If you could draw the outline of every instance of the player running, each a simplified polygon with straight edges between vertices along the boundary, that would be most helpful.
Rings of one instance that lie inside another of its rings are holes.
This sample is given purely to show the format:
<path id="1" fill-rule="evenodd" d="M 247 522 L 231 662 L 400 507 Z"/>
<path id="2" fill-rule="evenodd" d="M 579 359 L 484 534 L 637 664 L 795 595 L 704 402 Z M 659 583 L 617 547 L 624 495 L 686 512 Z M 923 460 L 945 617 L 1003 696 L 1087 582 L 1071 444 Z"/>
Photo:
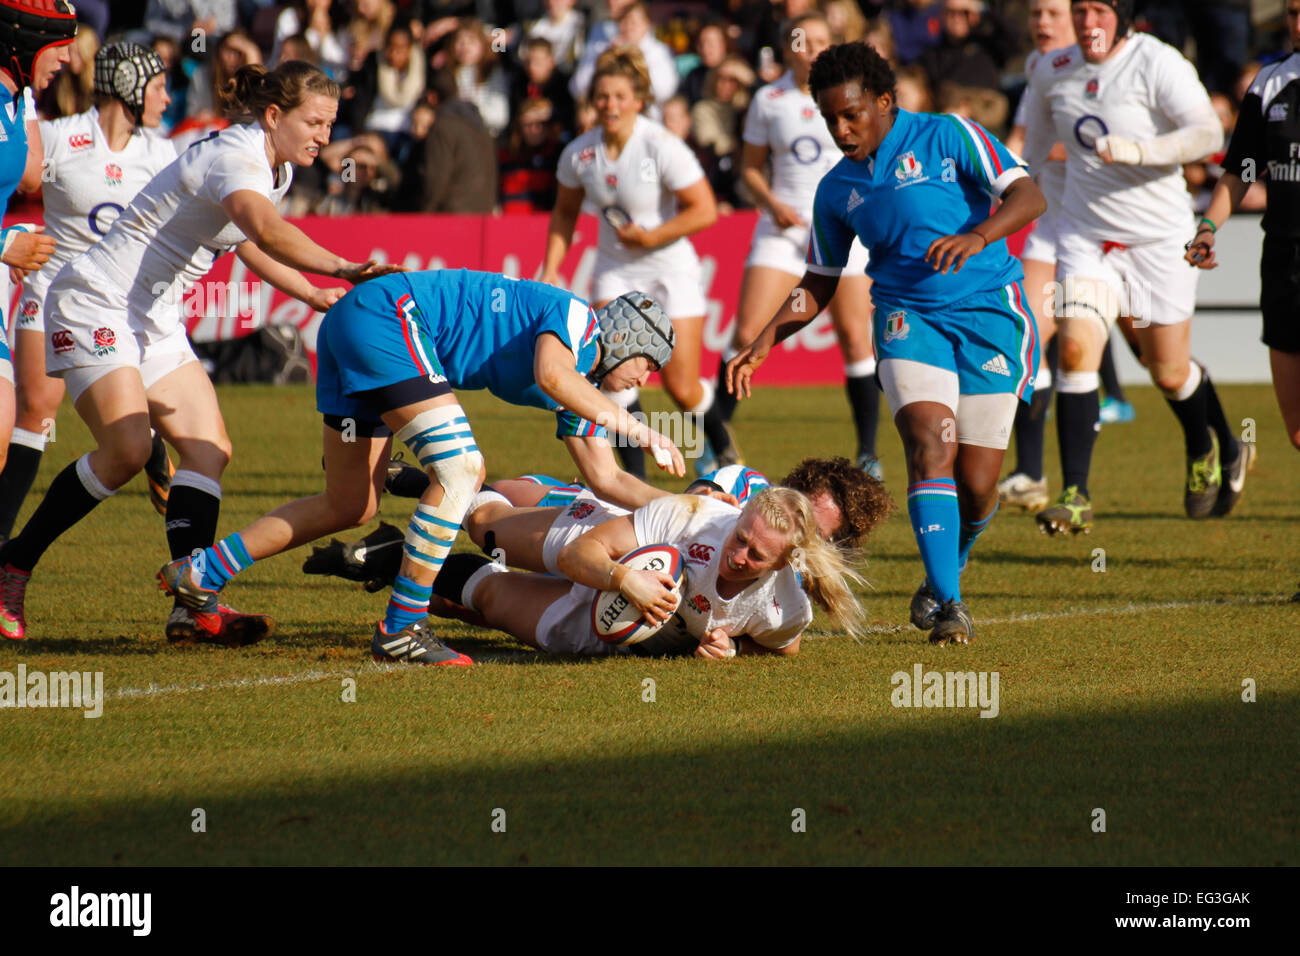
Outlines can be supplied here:
<path id="1" fill-rule="evenodd" d="M 251 114 L 256 122 L 229 127 L 190 147 L 137 194 L 100 242 L 64 266 L 45 295 L 48 374 L 62 376 L 76 409 L 92 433 L 97 447 L 60 472 L 21 533 L 0 548 L 0 565 L 6 578 L 0 592 L 0 631 L 12 639 L 25 636 L 24 595 L 34 566 L 55 540 L 140 471 L 152 453 L 151 422 L 181 457 L 167 505 L 166 524 L 169 549 L 174 558 L 208 546 L 214 540 L 221 495 L 220 478 L 229 460 L 230 444 L 212 384 L 187 340 L 182 303 L 185 292 L 208 272 L 219 255 L 233 249 L 254 274 L 319 311 L 326 311 L 346 290 L 314 287 L 298 269 L 357 283 L 398 268 L 351 262 L 319 246 L 275 210 L 291 183 L 292 164 L 310 166 L 329 137 L 340 88 L 321 71 L 303 62 L 289 62 L 270 72 L 259 66 L 243 66 L 222 92 L 230 114 Z M 177 605 L 166 623 L 169 641 L 187 641 L 206 636 L 241 644 L 266 632 L 267 621 L 256 617 L 217 611 L 198 621 Z"/>
<path id="2" fill-rule="evenodd" d="M 432 587 L 484 475 L 484 462 L 467 419 L 452 389 L 485 389 L 511 403 L 556 411 L 562 433 L 593 433 L 606 427 L 640 445 L 653 447 L 656 458 L 678 476 L 686 472 L 681 454 L 670 441 L 618 407 L 595 386 L 636 387 L 671 354 L 671 326 L 656 304 L 639 292 L 619 297 L 597 313 L 566 290 L 489 273 L 456 270 L 390 275 L 355 288 L 324 316 L 317 342 L 317 407 L 324 417 L 325 492 L 283 505 L 194 558 L 179 556 L 158 573 L 165 592 L 179 596 L 201 620 L 215 615 L 218 593 L 232 577 L 253 563 L 338 530 L 363 524 L 376 513 L 386 474 L 391 436 L 406 444 L 431 479 L 406 530 L 402 562 L 384 618 L 374 630 L 371 649 L 375 659 L 439 665 L 467 665 L 473 662 L 429 634 L 424 624 Z"/>
<path id="3" fill-rule="evenodd" d="M 32 2 L 0 0 L 0 203 L 6 203 L 17 188 L 30 192 L 40 187 L 42 148 L 33 95 L 46 87 L 70 57 L 69 48 L 78 30 L 74 10 L 65 0 L 36 0 Z M 55 240 L 26 224 L 17 224 L 0 231 L 0 259 L 6 265 L 24 271 L 39 270 L 55 251 Z M 5 320 L 9 299 L 7 270 L 0 270 L 0 385 L 0 468 L 4 468 L 15 417 L 14 373 Z M 0 593 L 5 590 L 5 578 L 0 571 Z"/>
<path id="4" fill-rule="evenodd" d="M 597 309 L 628 289 L 642 289 L 660 303 L 676 328 L 676 348 L 661 377 L 666 390 L 681 410 L 702 417 L 705 434 L 717 455 L 726 456 L 730 441 L 710 384 L 699 379 L 704 318 L 707 311 L 699 259 L 688 237 L 712 225 L 717 217 L 715 198 L 701 166 L 684 142 L 641 113 L 653 102 L 645 60 L 638 49 L 623 47 L 609 49 L 598 58 L 591 95 L 599 118 L 598 126 L 570 143 L 562 153 L 557 167 L 558 192 L 550 223 L 541 281 L 561 285 L 559 269 L 567 253 L 584 199 L 599 208 L 601 214 L 591 298 Z M 630 472 L 645 477 L 644 459 L 639 449 L 622 448 L 623 459 Z M 634 391 L 614 398 L 633 413 L 641 410 Z"/>
<path id="5" fill-rule="evenodd" d="M 1246 93 L 1223 165 L 1225 171 L 1216 186 L 1208 208 L 1187 251 L 1186 260 L 1202 269 L 1216 268 L 1215 233 L 1241 201 L 1249 185 L 1264 173 L 1268 204 L 1261 224 L 1265 234 L 1261 263 L 1262 342 L 1268 346 L 1273 385 L 1291 445 L 1300 450 L 1300 319 L 1297 315 L 1300 289 L 1300 150 L 1300 51 L 1262 69 Z M 1287 0 L 1286 15 L 1294 51 L 1300 50 L 1300 0 Z M 1240 468 L 1223 485 L 1228 511 L 1242 494 Z M 1248 463 L 1254 456 L 1254 443 L 1244 446 Z"/>
<path id="6" fill-rule="evenodd" d="M 1060 371 L 1057 381 L 1057 426 L 1065 488 L 1056 504 L 1036 515 L 1040 528 L 1046 533 L 1087 532 L 1094 522 L 1088 479 L 1099 418 L 1098 373 L 1104 345 L 1117 318 L 1132 320 L 1143 360 L 1182 427 L 1187 461 L 1184 508 L 1194 518 L 1228 514 L 1237 498 L 1224 488 L 1243 485 L 1249 456 L 1230 428 L 1208 374 L 1190 359 L 1190 317 L 1194 309 L 1196 282 L 1182 263 L 1184 248 L 1193 231 L 1191 205 L 1180 166 L 1220 149 L 1223 128 L 1193 67 L 1178 51 L 1147 34 L 1130 34 L 1131 0 L 1083 0 L 1072 5 L 1077 45 L 1037 62 L 1027 94 L 1026 119 L 1031 128 L 1050 123 L 1068 155 L 1066 187 L 1057 223 L 1058 324 Z"/>
<path id="7" fill-rule="evenodd" d="M 740 654 L 768 653 L 789 656 L 799 652 L 801 635 L 813 620 L 813 602 L 827 611 L 834 625 L 855 637 L 861 632 L 863 611 L 849 584 L 863 582 L 839 550 L 819 536 L 811 502 L 794 489 L 770 487 L 752 497 L 743 510 L 696 494 L 659 498 L 633 513 L 609 520 L 576 538 L 559 553 L 558 564 L 566 578 L 507 570 L 477 555 L 459 555 L 438 584 L 438 596 L 465 608 L 486 626 L 506 631 L 521 641 L 548 653 L 587 656 L 635 653 L 639 655 L 691 653 L 707 659 L 725 659 Z M 591 607 L 598 591 L 619 589 L 651 622 L 674 620 L 642 644 L 624 647 L 601 642 L 591 626 Z M 666 543 L 681 551 L 686 563 L 686 583 L 679 603 L 672 594 L 672 579 L 664 573 L 631 570 L 617 560 L 640 546 Z"/>
<path id="8" fill-rule="evenodd" d="M 65 390 L 62 379 L 46 376 L 44 299 L 51 282 L 65 264 L 99 241 L 135 194 L 178 157 L 172 142 L 145 132 L 157 128 L 169 102 L 163 61 L 150 50 L 130 42 L 102 46 L 94 56 L 95 105 L 84 113 L 40 123 L 44 160 L 42 191 L 47 235 L 57 242 L 57 252 L 43 268 L 25 278 L 12 332 L 17 382 L 17 415 L 9 459 L 0 475 L 0 541 L 9 537 L 23 501 L 37 474 L 47 438 Z M 150 460 L 146 467 L 153 504 L 164 515 L 172 470 L 161 438 L 155 435 Z"/>
<path id="9" fill-rule="evenodd" d="M 1025 301 L 1021 269 L 1002 241 L 1044 211 L 1045 201 L 1020 160 L 977 124 L 951 115 L 915 114 L 896 108 L 893 70 L 869 45 L 851 43 L 829 47 L 813 65 L 809 87 L 844 159 L 818 185 L 806 273 L 799 286 L 805 295 L 790 297 L 752 345 L 728 364 L 728 386 L 737 396 L 748 396 L 752 376 L 774 346 L 811 321 L 835 292 L 855 234 L 870 252 L 878 374 L 905 448 L 909 474 L 908 507 L 927 577 L 912 600 L 911 619 L 937 645 L 973 639 L 974 623 L 960 595 L 960 577 L 973 543 L 997 511 L 997 479 L 1018 401 L 1030 399 L 1038 357 L 1036 331 Z M 1002 200 L 990 216 L 990 198 Z"/>
<path id="10" fill-rule="evenodd" d="M 777 81 L 758 90 L 750 104 L 745 122 L 742 176 L 762 210 L 754 231 L 750 253 L 745 265 L 732 340 L 719 362 L 717 392 L 722 414 L 730 422 L 737 399 L 724 389 L 726 362 L 754 339 L 802 278 L 816 184 L 839 161 L 839 154 L 809 92 L 808 77 L 814 59 L 831 44 L 831 31 L 823 14 L 812 12 L 789 19 L 782 28 L 783 54 L 787 71 Z M 845 359 L 846 386 L 858 439 L 857 464 L 879 480 L 882 471 L 875 450 L 879 402 L 870 327 L 870 281 L 865 274 L 867 253 L 855 238 L 838 290 L 828 309 Z"/>
<path id="11" fill-rule="evenodd" d="M 1015 424 L 1016 464 L 1011 475 L 999 482 L 999 501 L 1037 512 L 1049 504 L 1048 486 L 1043 467 L 1044 431 L 1053 391 L 1053 372 L 1048 350 L 1056 332 L 1051 296 L 1056 268 L 1057 217 L 1064 192 L 1066 174 L 1064 145 L 1059 141 L 1051 124 L 1040 121 L 1030 129 L 1026 115 L 1027 97 L 1022 96 L 1007 144 L 1012 152 L 1024 155 L 1034 178 L 1047 201 L 1047 212 L 1037 219 L 1020 255 L 1025 276 L 1024 284 L 1039 332 L 1041 359 L 1031 401 L 1018 407 Z M 1035 48 L 1026 58 L 1025 74 L 1032 79 L 1034 64 L 1075 43 L 1070 0 L 1032 0 L 1028 23 Z"/>

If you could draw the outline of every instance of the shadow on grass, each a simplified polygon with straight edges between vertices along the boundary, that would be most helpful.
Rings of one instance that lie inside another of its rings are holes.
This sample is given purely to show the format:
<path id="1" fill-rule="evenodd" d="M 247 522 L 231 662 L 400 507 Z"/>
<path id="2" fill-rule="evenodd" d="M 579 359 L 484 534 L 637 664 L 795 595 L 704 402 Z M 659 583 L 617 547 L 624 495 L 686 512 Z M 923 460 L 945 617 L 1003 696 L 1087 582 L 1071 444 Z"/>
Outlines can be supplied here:
<path id="1" fill-rule="evenodd" d="M 1271 865 L 1296 863 L 1296 742 L 1300 737 L 1300 697 L 1290 694 L 1248 705 L 1234 698 L 1155 707 L 1128 697 L 1113 710 L 1050 716 L 1018 708 L 1013 686 L 1002 686 L 1002 716 L 986 721 L 971 710 L 887 710 L 878 721 L 780 734 L 751 730 L 754 739 L 738 743 L 742 724 L 715 731 L 666 733 L 658 712 L 645 710 L 618 733 L 595 728 L 590 756 L 559 758 L 547 750 L 569 746 L 573 715 L 558 715 L 553 729 L 543 706 L 523 756 L 493 759 L 499 741 L 475 723 L 450 729 L 434 710 L 410 716 L 428 723 L 428 737 L 409 737 L 387 762 L 349 769 L 319 741 L 279 754 L 284 779 L 237 793 L 242 768 L 234 763 L 215 782 L 170 783 L 167 795 L 103 800 L 89 792 L 72 806 L 44 799 L 41 793 L 12 793 L 0 808 L 0 858 L 10 865 L 189 864 L 906 864 Z M 239 757 L 199 737 L 186 757 L 204 761 L 206 748 L 238 763 Z M 207 832 L 190 831 L 195 806 L 206 811 Z M 1106 811 L 1106 832 L 1091 830 L 1097 807 Z M 806 813 L 806 833 L 791 829 L 798 809 Z M 381 734 L 363 745 L 382 754 L 387 743 Z M 506 832 L 493 832 L 492 820 L 506 820 Z"/>

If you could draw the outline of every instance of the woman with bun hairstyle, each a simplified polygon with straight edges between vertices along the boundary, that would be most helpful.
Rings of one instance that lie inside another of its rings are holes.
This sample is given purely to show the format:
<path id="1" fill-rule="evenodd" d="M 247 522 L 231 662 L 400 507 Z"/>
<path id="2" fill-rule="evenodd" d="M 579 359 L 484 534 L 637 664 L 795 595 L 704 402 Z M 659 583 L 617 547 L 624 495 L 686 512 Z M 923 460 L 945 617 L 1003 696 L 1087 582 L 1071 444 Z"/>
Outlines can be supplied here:
<path id="1" fill-rule="evenodd" d="M 0 632 L 13 640 L 25 636 L 24 595 L 33 568 L 52 543 L 143 468 L 152 450 L 150 423 L 179 454 L 179 468 L 172 480 L 166 518 L 169 551 L 177 558 L 214 541 L 221 496 L 220 480 L 232 450 L 213 386 L 188 343 L 181 301 L 223 253 L 235 251 L 251 272 L 322 313 L 346 293 L 345 287 L 317 288 L 302 273 L 310 272 L 354 283 L 398 269 L 351 261 L 321 247 L 279 215 L 276 205 L 291 185 L 293 165 L 310 166 L 328 140 L 338 107 L 339 86 L 318 68 L 293 60 L 269 72 L 261 65 L 242 66 L 222 90 L 223 105 L 232 115 L 250 116 L 252 122 L 223 129 L 194 144 L 139 192 L 100 241 L 63 267 L 45 298 L 47 371 L 63 379 L 76 409 L 92 433 L 97 447 L 60 472 L 21 533 L 0 548 Z M 237 644 L 262 636 L 266 619 L 224 613 L 196 618 L 178 603 L 165 628 L 170 641 L 210 638 Z"/>

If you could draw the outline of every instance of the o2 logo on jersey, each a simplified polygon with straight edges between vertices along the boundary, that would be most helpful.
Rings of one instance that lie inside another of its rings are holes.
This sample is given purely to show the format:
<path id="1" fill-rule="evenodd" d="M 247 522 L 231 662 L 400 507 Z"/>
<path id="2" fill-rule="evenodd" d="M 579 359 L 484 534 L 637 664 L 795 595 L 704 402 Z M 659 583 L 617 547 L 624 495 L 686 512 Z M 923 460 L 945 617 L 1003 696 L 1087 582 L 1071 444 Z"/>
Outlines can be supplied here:
<path id="1" fill-rule="evenodd" d="M 816 138 L 809 136 L 800 136 L 792 141 L 790 149 L 791 153 L 797 162 L 807 165 L 817 162 L 822 153 L 822 147 Z"/>
<path id="2" fill-rule="evenodd" d="M 91 209 L 88 215 L 88 225 L 92 232 L 101 237 L 105 235 L 122 212 L 124 207 L 116 203 L 110 202 L 105 202 L 97 205 Z M 109 210 L 113 211 L 110 218 L 105 215 Z"/>
<path id="3" fill-rule="evenodd" d="M 1096 140 L 1100 137 L 1108 134 L 1108 127 L 1100 117 L 1090 114 L 1079 117 L 1074 126 L 1073 131 L 1077 142 L 1087 150 L 1095 149 Z"/>
<path id="4" fill-rule="evenodd" d="M 123 175 L 122 167 L 114 163 L 108 163 L 105 167 L 105 173 L 106 183 L 111 187 L 117 187 L 122 185 Z"/>
<path id="5" fill-rule="evenodd" d="M 906 339 L 909 333 L 910 328 L 906 321 L 906 311 L 900 310 L 889 313 L 885 322 L 883 339 L 887 343 L 892 341 Z"/>

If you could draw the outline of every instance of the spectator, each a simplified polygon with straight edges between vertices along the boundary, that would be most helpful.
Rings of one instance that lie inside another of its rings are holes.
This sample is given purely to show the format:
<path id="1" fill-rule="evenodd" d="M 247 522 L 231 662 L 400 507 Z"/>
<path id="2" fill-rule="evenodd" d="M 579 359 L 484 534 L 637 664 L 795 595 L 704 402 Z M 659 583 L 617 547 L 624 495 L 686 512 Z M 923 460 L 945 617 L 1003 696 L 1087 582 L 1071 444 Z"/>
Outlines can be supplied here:
<path id="1" fill-rule="evenodd" d="M 1149 25 L 1150 32 L 1183 53 L 1190 33 L 1196 44 L 1196 63 L 1200 78 L 1210 93 L 1230 93 L 1248 58 L 1251 32 L 1251 0 L 1148 0 L 1139 5 L 1139 14 Z"/>
<path id="2" fill-rule="evenodd" d="M 510 98 L 509 81 L 482 21 L 474 18 L 465 18 L 460 21 L 453 38 L 444 81 L 454 91 L 456 97 L 476 107 L 490 136 L 497 137 L 506 129 L 510 119 Z"/>
<path id="3" fill-rule="evenodd" d="M 276 20 L 271 60 L 274 64 L 284 60 L 306 57 L 290 57 L 283 55 L 281 48 L 287 39 L 302 34 L 315 54 L 318 65 L 335 80 L 341 82 L 346 79 L 350 61 L 347 34 L 335 29 L 331 16 L 331 0 L 293 0 L 280 13 Z"/>
<path id="4" fill-rule="evenodd" d="M 409 27 L 405 23 L 390 27 L 383 52 L 383 60 L 377 66 L 377 92 L 364 124 L 365 129 L 380 133 L 389 154 L 399 162 L 404 160 L 411 141 L 410 132 L 410 112 L 425 91 L 426 81 L 423 55 L 412 55 L 414 40 Z"/>
<path id="5" fill-rule="evenodd" d="M 823 0 L 822 9 L 831 30 L 832 42 L 836 44 L 863 41 L 868 29 L 868 22 L 856 0 Z"/>
<path id="6" fill-rule="evenodd" d="M 217 94 L 241 66 L 249 64 L 262 64 L 261 51 L 242 28 L 235 28 L 221 37 L 212 56 L 205 62 L 199 65 L 191 77 L 186 107 L 187 119 L 204 123 L 220 117 L 218 106 L 220 100 Z"/>
<path id="7" fill-rule="evenodd" d="M 683 79 L 680 90 L 691 106 L 703 99 L 705 82 L 709 72 L 719 66 L 728 54 L 728 46 L 725 28 L 721 22 L 709 22 L 700 27 L 696 39 L 695 48 L 700 63 Z"/>
<path id="8" fill-rule="evenodd" d="M 71 116 L 87 111 L 93 105 L 94 71 L 94 57 L 100 45 L 96 31 L 84 24 L 80 24 L 69 50 L 70 58 L 68 63 L 45 89 L 39 94 L 37 99 L 38 111 L 43 120 Z"/>
<path id="9" fill-rule="evenodd" d="M 305 33 L 299 33 L 284 38 L 278 47 L 278 57 L 270 61 L 273 68 L 283 62 L 298 60 L 320 67 L 318 55 Z"/>
<path id="10" fill-rule="evenodd" d="M 182 63 L 179 45 L 170 37 L 161 35 L 153 37 L 150 46 L 163 62 L 166 72 L 166 87 L 170 102 L 164 113 L 159 129 L 161 135 L 170 136 L 174 128 L 183 121 L 186 114 L 186 104 L 188 92 L 188 83 Z"/>
<path id="11" fill-rule="evenodd" d="M 429 213 L 492 213 L 497 197 L 497 166 L 493 140 L 473 104 L 452 98 L 440 102 L 434 111 L 433 122 L 424 140 L 423 167 L 421 171 L 418 210 Z"/>
<path id="12" fill-rule="evenodd" d="M 104 37 L 108 33 L 110 21 L 110 12 L 107 0 L 78 0 L 75 4 L 75 12 L 78 23 L 90 28 L 96 37 Z"/>
<path id="13" fill-rule="evenodd" d="M 148 32 L 170 37 L 184 49 L 191 49 L 190 44 L 195 37 L 194 31 L 201 31 L 200 36 L 210 39 L 233 31 L 239 25 L 236 0 L 147 0 L 144 27 Z"/>
<path id="14" fill-rule="evenodd" d="M 557 189 L 556 165 L 563 147 L 558 124 L 554 121 L 551 103 L 541 98 L 524 100 L 517 112 L 506 144 L 499 152 L 500 195 L 501 211 L 505 214 L 548 212 L 554 207 Z"/>
<path id="15" fill-rule="evenodd" d="M 1006 123 L 1009 113 L 1008 99 L 998 91 L 980 87 L 971 87 L 952 82 L 943 82 L 938 87 L 936 107 L 938 112 L 954 114 L 967 119 L 973 119 L 987 129 L 999 129 Z"/>
<path id="16" fill-rule="evenodd" d="M 815 10 L 816 0 L 750 0 L 741 5 L 733 14 L 740 27 L 741 40 L 740 49 L 750 63 L 757 64 L 759 77 L 764 84 L 774 82 L 785 71 L 776 52 L 781 48 L 782 39 L 781 26 L 787 20 Z"/>
<path id="17" fill-rule="evenodd" d="M 635 0 L 622 13 L 618 20 L 617 32 L 612 41 L 589 42 L 582 60 L 571 81 L 570 90 L 575 98 L 588 95 L 597 59 L 611 44 L 637 47 L 643 54 L 650 74 L 652 94 L 656 104 L 665 103 L 676 91 L 679 80 L 673 56 L 669 48 L 653 36 L 648 10 L 642 0 Z"/>
<path id="18" fill-rule="evenodd" d="M 521 47 L 523 60 L 522 67 L 514 70 L 511 86 L 511 114 L 517 118 L 521 106 L 526 100 L 546 99 L 551 106 L 552 120 L 562 130 L 570 130 L 573 120 L 574 103 L 568 89 L 568 76 L 558 69 L 551 41 L 539 35 L 534 35 L 525 40 Z"/>
<path id="19" fill-rule="evenodd" d="M 310 212 L 319 215 L 343 216 L 392 212 L 402 176 L 396 164 L 391 160 L 381 137 L 366 133 L 357 137 L 330 144 L 320 151 L 320 159 L 331 175 L 325 194 Z"/>
<path id="20" fill-rule="evenodd" d="M 740 57 L 730 56 L 711 72 L 706 84 L 704 98 L 691 108 L 691 122 L 694 147 L 716 196 L 731 206 L 737 205 L 737 184 L 741 144 L 741 127 L 756 78 L 754 71 Z"/>
<path id="21" fill-rule="evenodd" d="M 575 102 L 575 117 L 572 138 L 576 138 L 589 131 L 596 126 L 598 119 L 598 114 L 592 102 L 585 98 Z"/>
<path id="22" fill-rule="evenodd" d="M 894 35 L 889 18 L 879 17 L 869 22 L 863 40 L 869 45 L 897 71 L 899 64 L 899 60 L 895 44 Z"/>
<path id="23" fill-rule="evenodd" d="M 943 0 L 942 13 L 942 32 L 940 41 L 923 52 L 916 62 L 925 70 L 932 89 L 938 90 L 943 83 L 954 83 L 959 86 L 992 90 L 1000 90 L 1000 70 L 993 57 L 974 35 L 981 18 L 981 0 Z"/>
<path id="24" fill-rule="evenodd" d="M 583 14 L 575 9 L 575 0 L 546 0 L 546 15 L 540 19 L 526 22 L 523 31 L 526 39 L 538 38 L 548 40 L 557 66 L 567 73 L 575 68 L 583 53 L 585 21 Z M 521 52 L 527 41 L 521 45 Z"/>
<path id="25" fill-rule="evenodd" d="M 914 65 L 899 68 L 895 75 L 896 102 L 899 108 L 911 112 L 934 112 L 933 98 L 925 72 L 919 67 Z"/>
<path id="26" fill-rule="evenodd" d="M 592 45 L 601 44 L 603 49 L 611 44 L 618 32 L 618 21 L 622 15 L 636 0 L 608 0 L 607 5 L 608 16 L 603 19 L 596 20 L 588 33 L 581 58 L 585 58 Z"/>
<path id="27" fill-rule="evenodd" d="M 898 61 L 906 65 L 916 61 L 925 51 L 939 43 L 942 35 L 941 4 L 932 0 L 906 0 L 887 15 Z"/>
<path id="28" fill-rule="evenodd" d="M 396 12 L 392 0 L 353 0 L 354 16 L 344 30 L 342 40 L 348 51 L 348 70 L 359 71 L 369 55 L 378 52 L 383 46 L 389 29 L 393 24 Z"/>

